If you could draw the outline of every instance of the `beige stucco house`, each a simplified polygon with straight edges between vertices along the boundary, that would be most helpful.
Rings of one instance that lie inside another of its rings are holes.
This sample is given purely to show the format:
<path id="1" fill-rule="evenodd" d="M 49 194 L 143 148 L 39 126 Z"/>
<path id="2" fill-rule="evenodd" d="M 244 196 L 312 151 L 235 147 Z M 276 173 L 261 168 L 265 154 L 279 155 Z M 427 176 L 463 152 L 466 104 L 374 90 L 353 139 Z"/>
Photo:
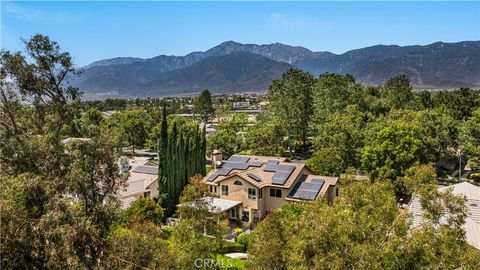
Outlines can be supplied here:
<path id="1" fill-rule="evenodd" d="M 150 197 L 153 199 L 158 199 L 158 165 L 150 164 L 147 158 L 138 157 L 129 160 L 129 170 L 130 174 L 126 182 L 125 186 L 117 192 L 117 196 L 120 198 L 122 210 L 128 208 L 132 202 L 138 198 L 145 197 Z"/>
<path id="2" fill-rule="evenodd" d="M 310 201 L 324 199 L 331 205 L 339 193 L 338 177 L 324 176 L 315 175 L 305 164 L 291 162 L 287 158 L 279 157 L 235 155 L 226 160 L 222 160 L 220 152 L 215 151 L 212 157 L 212 169 L 203 180 L 210 186 L 210 190 L 218 199 L 231 201 L 231 207 L 223 210 L 227 212 L 230 219 L 239 219 L 245 222 L 255 222 L 263 218 L 269 213 L 276 210 L 282 205 L 291 201 Z"/>

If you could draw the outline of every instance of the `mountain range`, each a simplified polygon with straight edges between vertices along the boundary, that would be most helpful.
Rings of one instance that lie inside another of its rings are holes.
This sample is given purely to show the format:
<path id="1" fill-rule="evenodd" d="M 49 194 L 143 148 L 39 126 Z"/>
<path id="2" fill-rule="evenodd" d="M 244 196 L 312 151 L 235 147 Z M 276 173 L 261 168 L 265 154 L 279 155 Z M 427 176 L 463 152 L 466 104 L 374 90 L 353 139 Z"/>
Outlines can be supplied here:
<path id="1" fill-rule="evenodd" d="M 316 76 L 326 72 L 354 75 L 359 83 L 370 84 L 383 83 L 391 77 L 403 74 L 409 76 L 415 88 L 437 88 L 480 87 L 480 41 L 468 41 L 453 43 L 438 42 L 423 46 L 378 45 L 349 51 L 343 54 L 336 54 L 329 52 L 315 52 L 303 47 L 275 43 L 267 45 L 243 44 L 231 41 L 226 41 L 204 52 L 193 52 L 183 56 L 170 56 L 162 55 L 147 59 L 128 57 L 122 57 L 97 61 L 83 68 L 81 76 L 73 78 L 72 83 L 89 96 L 143 97 L 148 96 L 166 96 L 194 94 L 206 88 L 215 93 L 254 92 L 265 91 L 272 80 L 280 77 L 283 72 L 290 68 L 298 68 L 310 72 Z"/>

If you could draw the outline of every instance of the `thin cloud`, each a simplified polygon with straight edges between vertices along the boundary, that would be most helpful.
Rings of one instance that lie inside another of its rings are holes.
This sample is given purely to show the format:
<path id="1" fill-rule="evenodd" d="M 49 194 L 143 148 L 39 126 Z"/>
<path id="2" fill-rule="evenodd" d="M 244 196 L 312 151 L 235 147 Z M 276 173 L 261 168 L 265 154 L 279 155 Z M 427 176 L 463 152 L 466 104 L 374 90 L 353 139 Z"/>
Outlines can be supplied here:
<path id="1" fill-rule="evenodd" d="M 294 30 L 302 28 L 306 25 L 305 24 L 304 20 L 295 18 L 288 17 L 280 13 L 271 13 L 270 16 L 270 22 L 273 27 L 282 30 Z"/>
<path id="2" fill-rule="evenodd" d="M 43 10 L 37 9 L 28 8 L 24 6 L 10 2 L 2 2 L 2 15 L 10 16 L 23 21 L 37 23 L 62 23 L 68 21 L 72 19 L 72 17 L 65 13 L 61 12 L 50 13 Z"/>
<path id="3" fill-rule="evenodd" d="M 313 27 L 318 30 L 327 31 L 331 29 L 330 25 L 317 21 L 319 20 L 314 20 L 302 17 L 297 17 L 287 16 L 283 14 L 274 12 L 270 14 L 269 19 L 270 25 L 274 28 L 278 30 L 300 30 Z"/>

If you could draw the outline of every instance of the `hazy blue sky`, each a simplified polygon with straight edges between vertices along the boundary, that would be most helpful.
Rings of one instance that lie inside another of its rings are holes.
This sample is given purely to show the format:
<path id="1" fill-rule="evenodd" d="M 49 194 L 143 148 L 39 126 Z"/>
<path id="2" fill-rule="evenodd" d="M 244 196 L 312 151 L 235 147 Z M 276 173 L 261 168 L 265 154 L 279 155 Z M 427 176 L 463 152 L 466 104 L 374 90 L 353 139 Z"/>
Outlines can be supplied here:
<path id="1" fill-rule="evenodd" d="M 358 48 L 379 44 L 395 44 L 399 45 L 426 44 L 438 41 L 453 42 L 467 40 L 480 40 L 480 2 L 7 2 L 1 1 L 1 45 L 3 49 L 17 50 L 22 48 L 20 37 L 27 38 L 36 33 L 46 34 L 60 43 L 63 49 L 70 51 L 78 65 L 82 66 L 96 60 L 121 56 L 132 56 L 146 58 L 161 54 L 174 55 L 183 55 L 192 51 L 204 51 L 226 40 L 248 43 L 264 44 L 276 42 L 303 46 L 315 51 L 328 51 L 339 53 Z"/>

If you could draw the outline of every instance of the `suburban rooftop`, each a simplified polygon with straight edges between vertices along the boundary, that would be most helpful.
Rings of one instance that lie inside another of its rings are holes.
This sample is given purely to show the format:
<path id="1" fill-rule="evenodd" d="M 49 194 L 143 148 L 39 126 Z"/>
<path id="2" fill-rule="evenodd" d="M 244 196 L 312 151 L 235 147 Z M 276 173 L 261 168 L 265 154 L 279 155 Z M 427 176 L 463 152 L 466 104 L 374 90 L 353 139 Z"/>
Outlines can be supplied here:
<path id="1" fill-rule="evenodd" d="M 205 180 L 208 185 L 217 185 L 221 182 L 232 177 L 237 176 L 249 183 L 258 188 L 270 187 L 287 189 L 291 189 L 288 198 L 290 200 L 312 200 L 319 196 L 323 196 L 330 185 L 334 185 L 338 182 L 338 177 L 313 175 L 313 173 L 305 164 L 292 162 L 286 158 L 282 157 L 257 156 L 245 155 L 233 155 L 227 160 L 221 161 L 221 164 L 217 164 L 217 169 L 213 170 L 206 175 Z M 308 175 L 301 173 L 306 170 Z"/>

